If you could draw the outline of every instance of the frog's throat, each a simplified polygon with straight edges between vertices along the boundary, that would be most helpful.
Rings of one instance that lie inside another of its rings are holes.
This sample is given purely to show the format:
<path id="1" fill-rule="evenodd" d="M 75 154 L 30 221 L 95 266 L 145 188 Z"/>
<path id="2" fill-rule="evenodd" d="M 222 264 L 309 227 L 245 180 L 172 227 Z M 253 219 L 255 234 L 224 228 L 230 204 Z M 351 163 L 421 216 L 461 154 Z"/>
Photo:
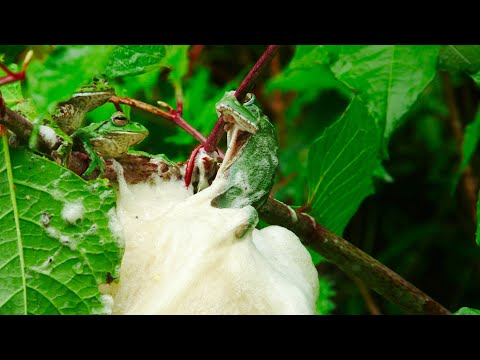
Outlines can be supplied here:
<path id="1" fill-rule="evenodd" d="M 251 121 L 246 118 L 246 117 L 227 105 L 219 104 L 216 108 L 218 116 L 222 115 L 224 121 L 228 123 L 232 123 L 238 126 L 240 130 L 248 132 L 252 134 L 256 133 L 258 130 L 258 126 Z"/>
<path id="2" fill-rule="evenodd" d="M 226 124 L 227 138 L 227 151 L 220 167 L 218 170 L 218 173 L 227 176 L 226 172 L 235 162 L 242 153 L 247 145 L 249 140 L 253 134 L 249 132 L 242 130 L 241 127 L 236 124 Z"/>
<path id="3" fill-rule="evenodd" d="M 111 140 L 120 139 L 125 138 L 123 139 L 128 139 L 127 143 L 131 146 L 139 143 L 145 139 L 148 135 L 148 133 L 144 132 L 128 132 L 117 131 L 103 135 L 104 138 L 111 139 Z"/>

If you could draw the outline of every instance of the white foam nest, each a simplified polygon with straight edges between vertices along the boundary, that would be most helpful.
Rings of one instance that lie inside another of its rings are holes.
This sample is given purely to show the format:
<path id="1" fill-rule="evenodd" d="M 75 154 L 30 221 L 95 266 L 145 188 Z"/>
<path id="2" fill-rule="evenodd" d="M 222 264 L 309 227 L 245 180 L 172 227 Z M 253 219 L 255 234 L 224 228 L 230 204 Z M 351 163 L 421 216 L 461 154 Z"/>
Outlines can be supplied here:
<path id="1" fill-rule="evenodd" d="M 209 187 L 193 196 L 192 188 L 186 189 L 182 181 L 158 181 L 154 184 L 127 185 L 123 178 L 121 166 L 116 164 L 119 175 L 119 190 L 116 210 L 125 243 L 125 252 L 121 263 L 119 282 L 112 292 L 114 314 L 314 314 L 318 291 L 318 275 L 308 252 L 294 233 L 280 226 L 269 226 L 261 230 L 255 229 L 244 234 L 250 219 L 255 218 L 255 208 L 248 206 L 238 209 L 220 209 L 212 207 L 210 203 L 222 186 L 222 179 L 218 179 Z"/>

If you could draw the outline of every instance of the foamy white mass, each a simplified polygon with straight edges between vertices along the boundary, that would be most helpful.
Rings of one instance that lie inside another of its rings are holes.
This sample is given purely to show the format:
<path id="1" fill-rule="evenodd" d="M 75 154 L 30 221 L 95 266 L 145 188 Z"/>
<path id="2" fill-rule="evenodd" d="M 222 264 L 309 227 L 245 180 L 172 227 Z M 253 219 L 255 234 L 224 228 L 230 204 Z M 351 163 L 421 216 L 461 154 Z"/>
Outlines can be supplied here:
<path id="1" fill-rule="evenodd" d="M 252 219 L 256 222 L 256 210 L 250 206 L 237 209 L 219 209 L 211 206 L 211 201 L 223 186 L 224 179 L 216 179 L 211 186 L 193 196 L 191 186 L 188 190 L 181 181 L 163 181 L 158 178 L 155 184 L 145 184 L 128 185 L 123 178 L 121 166 L 117 163 L 116 170 L 119 175 L 119 190 L 116 212 L 121 224 L 125 243 L 125 251 L 120 270 L 120 280 L 113 292 L 113 314 L 314 314 L 316 300 L 318 296 L 318 275 L 308 252 L 294 233 L 280 226 L 269 226 L 261 230 L 253 229 L 244 233 Z"/>

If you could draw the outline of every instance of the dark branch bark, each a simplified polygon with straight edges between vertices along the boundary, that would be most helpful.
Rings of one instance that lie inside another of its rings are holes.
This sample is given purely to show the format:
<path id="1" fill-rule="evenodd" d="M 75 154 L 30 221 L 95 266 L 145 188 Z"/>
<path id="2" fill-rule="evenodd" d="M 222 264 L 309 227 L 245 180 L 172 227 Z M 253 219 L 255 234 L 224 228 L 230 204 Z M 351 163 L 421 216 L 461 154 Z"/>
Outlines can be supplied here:
<path id="1" fill-rule="evenodd" d="M 446 315 L 451 313 L 447 309 L 393 271 L 336 234 L 333 233 L 319 224 L 309 215 L 296 213 L 288 206 L 270 197 L 267 202 L 259 211 L 260 217 L 268 223 L 282 226 L 294 232 L 302 241 L 348 274 L 359 278 L 369 287 L 410 314 L 427 314 Z"/>

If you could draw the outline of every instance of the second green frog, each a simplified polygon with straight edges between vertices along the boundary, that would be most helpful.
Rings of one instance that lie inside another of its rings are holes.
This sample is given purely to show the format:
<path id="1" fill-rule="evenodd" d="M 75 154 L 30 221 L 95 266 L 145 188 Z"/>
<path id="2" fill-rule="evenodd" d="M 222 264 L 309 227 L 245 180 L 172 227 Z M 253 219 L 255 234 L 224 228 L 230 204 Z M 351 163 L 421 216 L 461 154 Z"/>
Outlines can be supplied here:
<path id="1" fill-rule="evenodd" d="M 148 129 L 139 123 L 129 121 L 125 115 L 121 112 L 117 110 L 108 120 L 98 123 L 91 123 L 90 125 L 78 129 L 71 135 L 74 141 L 81 141 L 86 154 L 89 155 L 90 163 L 87 169 L 82 175 L 89 178 L 98 165 L 100 176 L 104 175 L 105 170 L 102 158 L 119 158 L 127 154 L 130 147 L 139 143 L 145 139 L 149 134 Z"/>

